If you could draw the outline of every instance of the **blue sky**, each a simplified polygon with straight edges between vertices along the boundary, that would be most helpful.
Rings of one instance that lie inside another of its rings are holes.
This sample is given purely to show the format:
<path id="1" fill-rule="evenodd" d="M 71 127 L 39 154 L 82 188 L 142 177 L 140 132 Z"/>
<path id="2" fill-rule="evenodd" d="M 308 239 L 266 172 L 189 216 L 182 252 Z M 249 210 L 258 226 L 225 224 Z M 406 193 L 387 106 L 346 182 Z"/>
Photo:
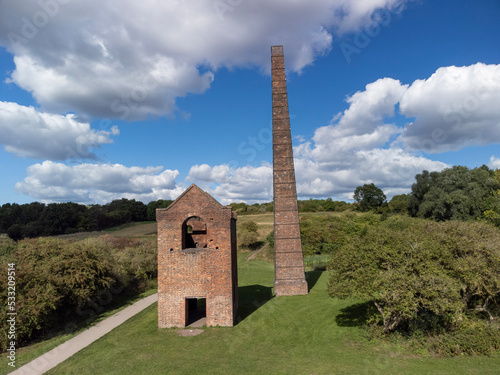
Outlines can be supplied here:
<path id="1" fill-rule="evenodd" d="M 498 47 L 500 4 L 497 0 L 468 1 L 332 0 L 295 1 L 203 0 L 184 2 L 85 1 L 52 0 L 26 1 L 3 0 L 0 5 L 0 203 L 55 202 L 105 203 L 122 197 L 141 200 L 174 199 L 193 181 L 225 204 L 240 201 L 252 202 L 272 201 L 271 98 L 270 45 L 284 44 L 290 112 L 299 199 L 322 196 L 348 201 L 357 186 L 373 182 L 390 196 L 408 192 L 416 174 L 424 170 L 438 170 L 455 165 L 500 167 L 500 51 Z"/>

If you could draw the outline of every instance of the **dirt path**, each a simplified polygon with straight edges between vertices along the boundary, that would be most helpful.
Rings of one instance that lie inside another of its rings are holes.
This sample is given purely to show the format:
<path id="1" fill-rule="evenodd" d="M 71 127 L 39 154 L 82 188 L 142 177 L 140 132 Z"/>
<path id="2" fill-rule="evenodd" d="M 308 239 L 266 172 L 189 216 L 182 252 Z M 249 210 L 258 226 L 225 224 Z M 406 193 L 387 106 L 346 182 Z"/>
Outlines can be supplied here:
<path id="1" fill-rule="evenodd" d="M 252 253 L 245 261 L 246 262 L 253 259 L 268 246 L 267 242 L 266 244 L 265 244 L 258 250 Z"/>

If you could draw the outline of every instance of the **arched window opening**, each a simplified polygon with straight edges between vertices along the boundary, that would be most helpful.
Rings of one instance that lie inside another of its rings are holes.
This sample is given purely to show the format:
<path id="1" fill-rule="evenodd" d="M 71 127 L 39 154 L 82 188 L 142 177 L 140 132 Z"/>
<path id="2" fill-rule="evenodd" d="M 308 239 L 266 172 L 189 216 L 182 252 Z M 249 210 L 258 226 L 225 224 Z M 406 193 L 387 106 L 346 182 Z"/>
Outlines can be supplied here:
<path id="1" fill-rule="evenodd" d="M 202 218 L 195 216 L 189 218 L 183 223 L 182 230 L 182 249 L 196 249 L 207 248 L 207 227 L 205 222 Z"/>

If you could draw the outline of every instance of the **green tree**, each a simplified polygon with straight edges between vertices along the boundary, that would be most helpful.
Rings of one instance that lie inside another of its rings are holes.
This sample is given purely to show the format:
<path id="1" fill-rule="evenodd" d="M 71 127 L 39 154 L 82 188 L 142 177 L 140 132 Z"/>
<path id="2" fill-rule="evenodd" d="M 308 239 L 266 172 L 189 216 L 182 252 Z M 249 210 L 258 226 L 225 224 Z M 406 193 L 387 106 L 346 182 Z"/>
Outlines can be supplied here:
<path id="1" fill-rule="evenodd" d="M 358 203 L 359 211 L 365 212 L 370 210 L 379 208 L 387 202 L 386 197 L 382 190 L 375 185 L 376 184 L 370 183 L 372 184 L 365 184 L 356 188 L 354 194 L 354 200 Z"/>
<path id="2" fill-rule="evenodd" d="M 400 194 L 402 195 L 397 195 L 393 196 L 393 197 L 388 204 L 390 212 L 394 213 L 403 214 L 408 214 L 408 206 L 409 194 Z"/>
<path id="3" fill-rule="evenodd" d="M 147 206 L 147 220 L 150 221 L 156 221 L 156 209 L 161 208 L 166 208 L 174 201 L 170 200 L 166 200 L 160 199 L 158 200 L 149 202 Z"/>
<path id="4" fill-rule="evenodd" d="M 493 209 L 498 203 L 496 192 L 500 188 L 500 184 L 494 172 L 484 165 L 478 168 L 470 169 L 463 166 L 455 166 L 439 172 L 432 172 L 424 171 L 416 176 L 416 182 L 412 186 L 412 192 L 408 200 L 408 209 L 411 216 L 415 216 L 433 219 L 438 221 L 449 220 L 473 220 L 482 216 L 485 211 Z"/>

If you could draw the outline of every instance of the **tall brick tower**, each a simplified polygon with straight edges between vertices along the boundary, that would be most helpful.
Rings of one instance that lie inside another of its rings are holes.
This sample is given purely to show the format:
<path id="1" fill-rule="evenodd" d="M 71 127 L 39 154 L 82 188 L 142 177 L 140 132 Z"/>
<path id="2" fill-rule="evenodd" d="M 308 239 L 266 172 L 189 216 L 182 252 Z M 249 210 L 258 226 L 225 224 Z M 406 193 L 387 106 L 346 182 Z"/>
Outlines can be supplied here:
<path id="1" fill-rule="evenodd" d="M 305 279 L 299 222 L 294 166 L 288 105 L 283 46 L 271 46 L 272 64 L 272 97 L 273 155 L 273 180 L 274 202 L 274 225 L 275 267 L 274 294 L 278 296 L 283 295 L 300 295 L 308 293 L 308 285 Z"/>

